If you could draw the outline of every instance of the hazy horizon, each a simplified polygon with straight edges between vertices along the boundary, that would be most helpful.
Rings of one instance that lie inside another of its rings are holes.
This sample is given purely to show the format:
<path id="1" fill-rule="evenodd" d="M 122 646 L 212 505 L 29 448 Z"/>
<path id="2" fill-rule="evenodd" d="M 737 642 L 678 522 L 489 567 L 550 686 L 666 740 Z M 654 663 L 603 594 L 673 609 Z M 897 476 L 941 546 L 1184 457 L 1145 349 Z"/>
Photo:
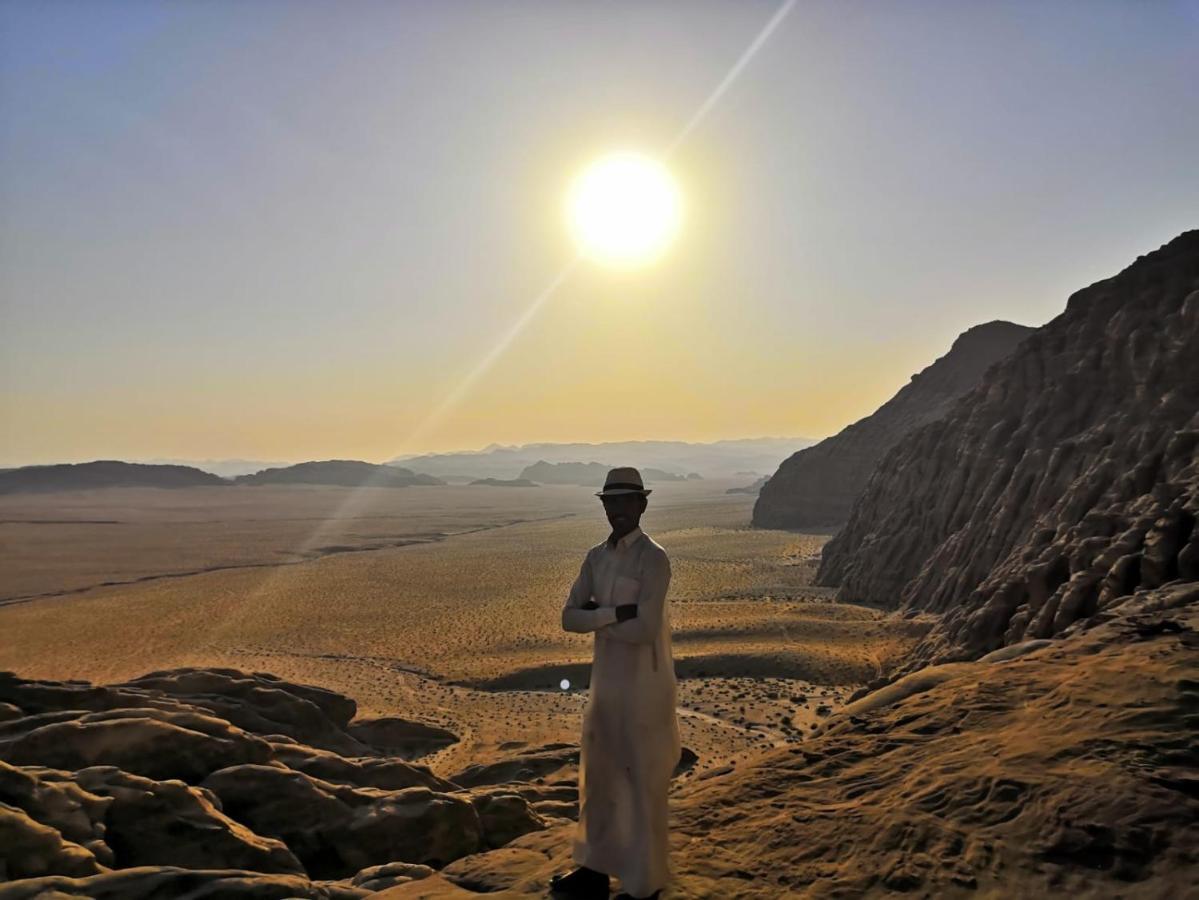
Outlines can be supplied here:
<path id="1" fill-rule="evenodd" d="M 510 342 L 504 337 L 574 254 L 560 211 L 569 180 L 595 156 L 622 146 L 657 153 L 681 132 L 780 8 L 779 2 L 354 4 L 233 3 L 167 4 L 97 0 L 88 4 L 7 2 L 0 13 L 0 467 L 97 459 L 382 459 L 489 445 L 650 439 L 704 442 L 760 434 L 827 436 L 872 412 L 970 327 L 996 318 L 1039 327 L 1064 310 L 1067 297 L 1199 224 L 1198 3 L 796 3 L 670 159 L 687 207 L 678 240 L 655 265 L 629 272 L 580 265 Z"/>
<path id="2" fill-rule="evenodd" d="M 290 465 L 302 462 L 338 459 L 352 459 L 379 464 L 383 464 L 403 458 L 415 458 L 428 455 L 481 454 L 496 450 L 512 450 L 532 447 L 576 444 L 662 443 L 715 444 L 728 442 L 791 441 L 806 444 L 814 443 L 824 438 L 798 435 L 757 435 L 728 438 L 721 438 L 705 442 L 687 442 L 674 439 L 638 438 L 623 440 L 618 438 L 608 441 L 528 441 L 510 444 L 495 442 L 479 447 L 462 447 L 439 451 L 429 451 L 413 454 L 396 454 L 382 458 L 366 459 L 341 455 L 322 457 L 295 456 L 287 459 L 265 459 L 228 455 L 197 457 L 136 454 L 121 458 L 103 457 L 91 457 L 71 459 L 44 460 L 12 464 L 4 463 L 0 468 L 16 468 L 35 465 L 73 464 L 111 459 L 127 462 L 144 463 L 176 462 L 194 464 L 205 463 L 260 462 L 269 465 Z"/>

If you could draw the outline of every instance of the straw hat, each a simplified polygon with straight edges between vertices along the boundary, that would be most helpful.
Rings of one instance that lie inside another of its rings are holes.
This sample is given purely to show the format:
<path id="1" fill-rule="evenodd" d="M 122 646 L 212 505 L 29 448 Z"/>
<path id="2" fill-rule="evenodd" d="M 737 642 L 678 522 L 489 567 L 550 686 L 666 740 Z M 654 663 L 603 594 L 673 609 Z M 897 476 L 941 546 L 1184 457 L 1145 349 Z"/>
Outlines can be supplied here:
<path id="1" fill-rule="evenodd" d="M 602 491 L 595 493 L 599 497 L 633 493 L 648 495 L 653 490 L 644 488 L 643 480 L 637 468 L 631 467 L 620 467 L 609 470 Z"/>

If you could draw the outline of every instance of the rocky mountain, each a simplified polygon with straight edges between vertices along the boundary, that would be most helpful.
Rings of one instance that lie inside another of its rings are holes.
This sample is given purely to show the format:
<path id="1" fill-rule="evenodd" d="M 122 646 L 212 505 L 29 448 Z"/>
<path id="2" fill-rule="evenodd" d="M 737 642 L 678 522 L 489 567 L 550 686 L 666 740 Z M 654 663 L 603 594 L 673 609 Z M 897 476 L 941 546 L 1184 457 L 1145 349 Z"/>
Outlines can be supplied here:
<path id="1" fill-rule="evenodd" d="M 583 460 L 597 460 L 605 463 L 609 468 L 622 465 L 644 466 L 682 473 L 697 473 L 705 477 L 737 477 L 752 469 L 755 474 L 774 470 L 778 462 L 799 448 L 811 445 L 813 441 L 806 438 L 776 438 L 772 437 L 716 441 L 709 443 L 695 443 L 679 441 L 636 441 L 593 443 L 542 443 L 513 446 L 492 445 L 481 450 L 399 457 L 391 462 L 440 477 L 459 476 L 509 478 L 517 477 L 524 468 L 539 462 L 569 462 Z"/>
<path id="2" fill-rule="evenodd" d="M 552 463 L 542 460 L 525 468 L 518 477 L 544 484 L 560 484 L 590 486 L 594 485 L 597 490 L 603 485 L 606 476 L 612 466 L 597 462 L 572 462 Z M 638 468 L 647 487 L 652 482 L 683 481 L 688 480 L 687 476 L 652 468 Z"/>
<path id="3" fill-rule="evenodd" d="M 239 476 L 232 480 L 237 484 L 254 485 L 283 484 L 300 484 L 356 486 L 404 487 L 414 485 L 434 485 L 445 483 L 430 475 L 416 473 L 409 469 L 390 465 L 382 465 L 353 460 L 328 460 L 307 462 L 279 468 L 269 468 L 250 475 Z"/>
<path id="4" fill-rule="evenodd" d="M 93 462 L 70 464 L 35 465 L 0 471 L 0 493 L 27 492 L 47 492 L 116 487 L 144 487 L 173 488 L 229 484 L 226 480 L 215 475 L 190 466 L 138 464 L 114 460 L 99 460 Z"/>
<path id="5" fill-rule="evenodd" d="M 753 524 L 760 527 L 835 530 L 847 521 L 853 502 L 864 488 L 882 456 L 906 434 L 924 424 L 941 418 L 961 395 L 975 387 L 991 365 L 1007 356 L 1034 329 L 1005 321 L 994 321 L 973 327 L 959 336 L 946 354 L 910 378 L 909 383 L 877 411 L 813 446 L 799 451 L 788 457 L 762 487 L 753 512 Z"/>
<path id="6" fill-rule="evenodd" d="M 908 434 L 883 459 L 842 531 L 826 545 L 818 579 L 845 599 L 940 614 L 939 623 L 912 658 L 911 668 L 930 661 L 970 658 L 1005 645 L 1062 634 L 1076 622 L 1153 606 L 1193 604 L 1199 596 L 1199 397 L 1199 231 L 1189 231 L 1113 276 L 1072 294 L 1065 311 L 1025 340 L 942 418 Z"/>
<path id="7" fill-rule="evenodd" d="M 230 479 L 242 474 L 251 474 L 267 468 L 285 467 L 290 464 L 285 461 L 253 460 L 236 458 L 230 459 L 207 459 L 203 460 L 160 458 L 139 460 L 144 463 L 184 465 L 190 466 Z"/>
<path id="8" fill-rule="evenodd" d="M 769 476 L 761 476 L 751 484 L 745 486 L 726 489 L 726 493 L 731 494 L 751 494 L 758 495 L 769 479 Z"/>

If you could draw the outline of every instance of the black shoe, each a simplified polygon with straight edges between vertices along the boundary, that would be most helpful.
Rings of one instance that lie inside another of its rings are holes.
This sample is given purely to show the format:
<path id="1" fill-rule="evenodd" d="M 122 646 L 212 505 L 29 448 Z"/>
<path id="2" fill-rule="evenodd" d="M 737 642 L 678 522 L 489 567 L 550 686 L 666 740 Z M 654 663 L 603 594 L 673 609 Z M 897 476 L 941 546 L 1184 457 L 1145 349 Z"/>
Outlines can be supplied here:
<path id="1" fill-rule="evenodd" d="M 556 874 L 550 880 L 551 891 L 582 900 L 608 900 L 609 890 L 609 876 L 605 873 L 595 871 L 584 866 L 581 866 L 568 874 Z"/>

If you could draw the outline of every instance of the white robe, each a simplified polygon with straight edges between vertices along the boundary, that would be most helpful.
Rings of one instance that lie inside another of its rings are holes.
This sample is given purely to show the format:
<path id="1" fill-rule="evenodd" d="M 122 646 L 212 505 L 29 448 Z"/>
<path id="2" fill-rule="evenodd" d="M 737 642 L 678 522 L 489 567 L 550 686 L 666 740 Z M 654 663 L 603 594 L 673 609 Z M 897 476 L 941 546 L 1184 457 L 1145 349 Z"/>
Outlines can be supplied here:
<path id="1" fill-rule="evenodd" d="M 671 574 L 669 561 L 663 548 L 637 527 L 614 546 L 605 541 L 589 549 L 563 608 L 562 625 L 567 631 L 596 633 L 589 696 L 584 714 L 579 769 L 579 814 L 571 856 L 576 863 L 620 878 L 623 890 L 640 898 L 666 886 L 670 879 L 667 799 L 671 778 L 682 749 L 676 708 L 677 684 L 672 657 L 669 614 L 666 597 Z M 615 606 L 637 603 L 638 616 L 617 622 Z M 600 606 L 593 610 L 580 608 L 591 598 Z"/>

